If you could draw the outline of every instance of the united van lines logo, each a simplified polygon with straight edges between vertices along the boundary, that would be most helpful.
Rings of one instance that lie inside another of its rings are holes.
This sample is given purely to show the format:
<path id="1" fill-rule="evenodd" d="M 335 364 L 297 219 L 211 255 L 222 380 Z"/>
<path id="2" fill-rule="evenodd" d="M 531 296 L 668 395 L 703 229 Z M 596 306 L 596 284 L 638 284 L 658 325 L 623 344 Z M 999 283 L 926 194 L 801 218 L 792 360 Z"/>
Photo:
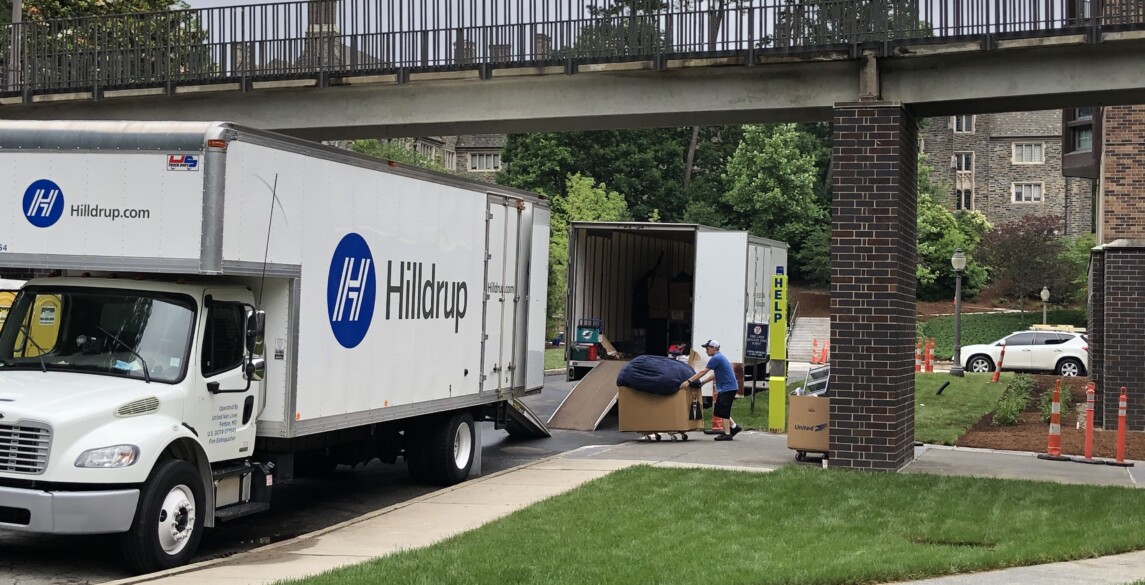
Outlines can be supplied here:
<path id="1" fill-rule="evenodd" d="M 195 155 L 168 155 L 167 160 L 167 171 L 199 171 L 199 157 Z"/>
<path id="2" fill-rule="evenodd" d="M 62 216 L 65 204 L 64 196 L 60 187 L 52 181 L 47 179 L 41 179 L 32 183 L 25 192 L 23 199 L 23 211 L 26 218 L 34 227 L 46 228 L 55 224 Z"/>
<path id="3" fill-rule="evenodd" d="M 332 330 L 339 343 L 346 348 L 353 348 L 360 344 L 368 332 L 373 316 L 376 294 L 376 284 L 373 258 L 367 242 L 355 232 L 344 236 L 335 250 L 331 261 L 328 278 L 328 315 Z"/>
<path id="4" fill-rule="evenodd" d="M 827 423 L 822 423 L 817 425 L 803 425 L 797 424 L 793 425 L 795 430 L 804 431 L 820 432 L 827 429 Z"/>

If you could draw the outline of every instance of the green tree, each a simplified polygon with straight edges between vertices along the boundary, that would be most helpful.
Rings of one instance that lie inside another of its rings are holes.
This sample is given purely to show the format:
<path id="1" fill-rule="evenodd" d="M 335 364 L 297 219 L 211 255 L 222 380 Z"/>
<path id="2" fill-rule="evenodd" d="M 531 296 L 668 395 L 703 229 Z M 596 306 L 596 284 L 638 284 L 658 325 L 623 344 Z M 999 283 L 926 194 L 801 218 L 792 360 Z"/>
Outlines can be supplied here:
<path id="1" fill-rule="evenodd" d="M 1010 298 L 1018 302 L 1023 308 L 1026 299 L 1037 294 L 1045 285 L 1060 299 L 1069 297 L 1078 275 L 1067 259 L 1067 240 L 1060 235 L 1061 221 L 1059 217 L 1030 215 L 1017 220 L 997 225 L 986 234 L 983 240 L 981 255 L 983 259 L 991 268 L 995 284 Z"/>
<path id="2" fill-rule="evenodd" d="M 589 175 L 624 194 L 632 217 L 644 222 L 658 212 L 661 221 L 676 222 L 683 217 L 687 199 L 683 185 L 685 151 L 691 136 L 691 129 L 666 128 L 662 129 L 620 130 L 512 135 L 508 137 L 502 151 L 503 168 L 496 179 L 499 184 L 556 195 L 567 194 L 566 178 L 572 174 Z"/>
<path id="3" fill-rule="evenodd" d="M 918 298 L 922 300 L 944 300 L 954 298 L 955 279 L 950 260 L 957 248 L 961 248 L 967 256 L 967 266 L 963 273 L 963 296 L 971 298 L 975 297 L 985 285 L 988 278 L 988 272 L 976 253 L 983 236 L 990 228 L 985 216 L 979 212 L 962 211 L 953 213 L 936 201 L 937 195 L 945 187 L 932 179 L 932 170 L 924 155 L 919 155 L 917 176 L 918 190 L 917 223 L 917 257 L 916 276 L 918 280 Z"/>
<path id="4" fill-rule="evenodd" d="M 34 69 L 23 73 L 43 82 L 74 83 L 78 81 L 92 82 L 95 76 L 104 84 L 129 84 L 152 83 L 178 75 L 213 71 L 216 67 L 206 43 L 207 35 L 196 13 L 188 10 L 186 2 L 170 0 L 24 0 L 23 8 L 22 46 L 30 53 L 24 56 Z M 11 24 L 12 0 L 0 0 L 0 25 Z M 0 31 L 4 46 L 11 42 L 11 29 Z M 96 25 L 84 18 L 93 16 L 106 17 Z"/>
<path id="5" fill-rule="evenodd" d="M 814 155 L 803 149 L 804 140 L 795 124 L 781 124 L 773 126 L 746 126 L 743 140 L 728 164 L 727 173 L 731 185 L 724 199 L 732 208 L 735 214 L 728 222 L 739 224 L 725 227 L 736 227 L 747 230 L 754 234 L 787 242 L 791 247 L 791 255 L 797 259 L 807 239 L 828 221 L 827 210 L 820 204 L 816 188 L 818 181 Z M 806 274 L 802 266 L 792 265 L 796 277 L 805 278 Z"/>
<path id="6" fill-rule="evenodd" d="M 564 316 L 569 254 L 569 226 L 572 221 L 626 221 L 631 219 L 624 196 L 614 191 L 610 191 L 605 184 L 597 184 L 593 178 L 579 174 L 572 174 L 567 177 L 564 193 L 552 197 L 551 235 L 549 251 L 548 306 L 549 332 L 553 332 L 561 326 L 560 319 Z"/>
<path id="7" fill-rule="evenodd" d="M 384 141 L 373 139 L 355 140 L 350 147 L 355 152 L 407 165 L 417 166 L 441 172 L 447 172 L 440 159 L 428 157 L 420 154 L 413 147 L 412 141 L 408 139 L 397 139 Z"/>
<path id="8" fill-rule="evenodd" d="M 668 2 L 661 0 L 616 0 L 602 5 L 589 5 L 588 10 L 591 20 L 581 28 L 573 45 L 557 52 L 556 58 L 610 57 L 620 55 L 652 55 L 665 50 L 667 43 L 657 12 L 668 7 Z"/>
<path id="9" fill-rule="evenodd" d="M 1051 290 L 1051 300 L 1058 302 L 1084 302 L 1088 295 L 1088 274 L 1092 250 L 1096 245 L 1096 234 L 1084 234 L 1073 238 L 1065 238 L 1062 262 L 1066 265 L 1072 278 L 1070 289 L 1058 291 Z"/>

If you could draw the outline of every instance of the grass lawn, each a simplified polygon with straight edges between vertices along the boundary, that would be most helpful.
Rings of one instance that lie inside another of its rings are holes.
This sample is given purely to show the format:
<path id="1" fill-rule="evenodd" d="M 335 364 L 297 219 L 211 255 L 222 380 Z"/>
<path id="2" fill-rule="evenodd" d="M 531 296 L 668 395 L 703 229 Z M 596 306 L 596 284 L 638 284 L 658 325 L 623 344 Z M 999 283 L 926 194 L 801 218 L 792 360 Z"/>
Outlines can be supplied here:
<path id="1" fill-rule="evenodd" d="M 951 445 L 984 415 L 994 410 L 1004 388 L 1013 374 L 1003 373 L 998 384 L 991 383 L 992 374 L 967 374 L 962 379 L 945 374 L 934 373 L 930 374 L 916 374 L 915 391 L 915 439 L 928 443 Z M 946 382 L 950 382 L 941 395 L 936 395 L 937 390 Z"/>
<path id="2" fill-rule="evenodd" d="M 718 583 L 722 585 L 841 584 L 895 581 L 1099 556 L 1145 548 L 1145 491 L 1122 488 L 923 475 L 851 472 L 791 466 L 769 473 L 652 468 L 644 466 L 623 470 L 426 549 L 413 550 L 299 581 L 308 585 L 347 585 L 383 583 L 457 584 Z M 1085 502 L 1084 516 L 1070 503 Z"/>
<path id="3" fill-rule="evenodd" d="M 544 370 L 560 369 L 563 370 L 566 368 L 566 361 L 564 355 L 564 347 L 554 348 L 545 349 L 545 363 Z"/>
<path id="4" fill-rule="evenodd" d="M 1008 380 L 1014 374 L 1004 373 L 998 385 L 990 382 L 992 374 L 968 374 L 961 379 L 945 374 L 916 374 L 915 382 L 916 402 L 915 435 L 917 440 L 929 443 L 951 445 L 984 415 L 994 410 L 998 399 Z M 756 399 L 755 415 L 750 414 L 751 397 L 747 396 L 737 399 L 733 406 L 732 417 L 742 428 L 754 430 L 768 430 L 769 392 L 761 391 Z M 789 383 L 788 392 L 802 384 L 802 379 Z M 950 382 L 941 395 L 936 395 L 937 390 L 944 382 Z M 710 419 L 711 413 L 709 409 L 704 415 Z"/>

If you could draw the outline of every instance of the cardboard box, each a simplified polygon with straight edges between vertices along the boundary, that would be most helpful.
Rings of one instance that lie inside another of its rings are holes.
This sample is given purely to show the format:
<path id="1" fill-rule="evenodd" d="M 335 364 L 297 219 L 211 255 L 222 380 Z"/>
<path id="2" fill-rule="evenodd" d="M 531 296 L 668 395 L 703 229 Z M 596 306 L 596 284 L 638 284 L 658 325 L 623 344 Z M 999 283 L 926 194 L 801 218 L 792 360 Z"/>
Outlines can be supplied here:
<path id="1" fill-rule="evenodd" d="M 679 391 L 667 396 L 662 396 L 638 391 L 628 387 L 619 387 L 619 430 L 627 432 L 666 432 L 702 430 L 704 423 L 701 413 L 701 420 L 688 420 L 693 401 L 701 401 L 700 390 L 692 388 Z"/>
<path id="2" fill-rule="evenodd" d="M 825 453 L 829 452 L 829 398 L 812 396 L 797 396 L 791 395 L 789 399 L 788 436 L 788 448 L 793 450 Z"/>

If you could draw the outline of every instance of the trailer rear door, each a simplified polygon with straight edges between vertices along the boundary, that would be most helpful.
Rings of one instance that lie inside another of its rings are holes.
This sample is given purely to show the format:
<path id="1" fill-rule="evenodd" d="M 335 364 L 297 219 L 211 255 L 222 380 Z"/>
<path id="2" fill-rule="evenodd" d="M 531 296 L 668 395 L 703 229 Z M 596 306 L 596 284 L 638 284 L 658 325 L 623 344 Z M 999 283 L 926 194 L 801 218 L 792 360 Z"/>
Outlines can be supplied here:
<path id="1" fill-rule="evenodd" d="M 484 306 L 484 316 L 483 320 L 485 333 L 482 351 L 482 391 L 510 389 L 512 385 L 512 368 L 517 367 L 512 362 L 516 347 L 516 305 L 518 301 L 517 282 L 523 203 L 520 199 L 498 195 L 489 195 L 487 209 L 486 256 Z"/>
<path id="2" fill-rule="evenodd" d="M 715 232 L 701 231 L 697 233 L 694 305 L 693 347 L 698 350 L 707 339 L 717 339 L 721 344 L 721 351 L 731 363 L 744 363 L 744 338 L 745 334 L 747 245 L 748 237 L 747 232 Z"/>

